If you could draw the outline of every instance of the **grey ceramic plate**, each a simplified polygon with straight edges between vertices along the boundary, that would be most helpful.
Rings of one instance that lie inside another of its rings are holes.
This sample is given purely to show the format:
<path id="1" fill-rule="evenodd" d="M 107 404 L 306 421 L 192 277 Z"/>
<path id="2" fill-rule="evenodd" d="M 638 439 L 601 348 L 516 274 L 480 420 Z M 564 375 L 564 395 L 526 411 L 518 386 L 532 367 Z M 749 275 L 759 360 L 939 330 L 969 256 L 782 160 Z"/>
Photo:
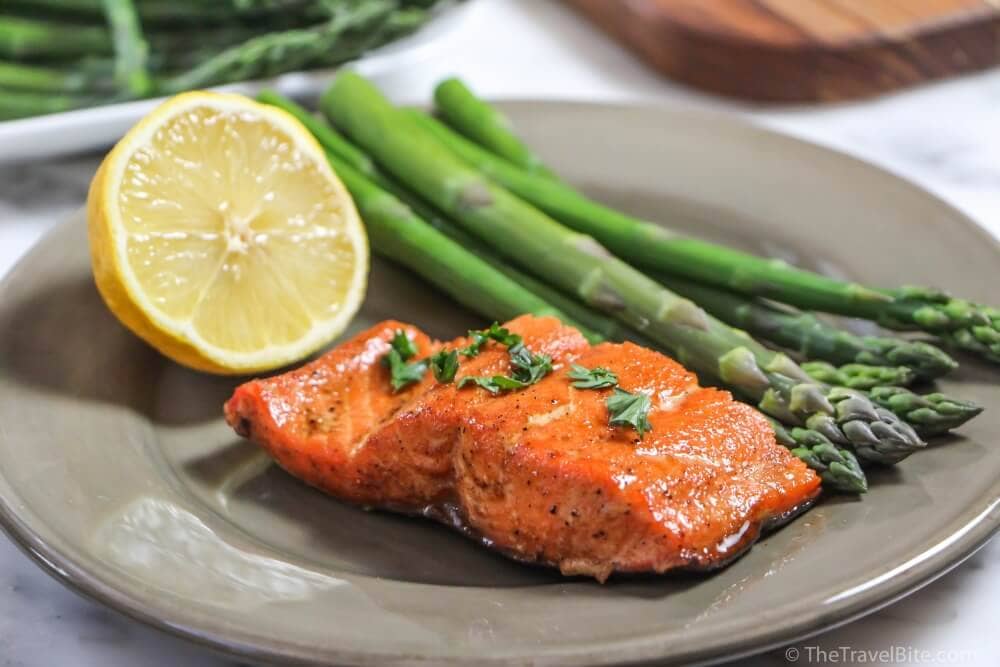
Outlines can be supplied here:
<path id="1" fill-rule="evenodd" d="M 764 649 L 870 612 L 938 576 L 977 549 L 1000 523 L 1000 391 L 995 370 L 971 362 L 943 386 L 991 408 L 961 433 L 895 468 L 873 474 L 874 489 L 861 501 L 833 498 L 759 543 L 747 556 L 717 574 L 620 580 L 602 586 L 511 563 L 434 524 L 347 507 L 306 487 L 272 466 L 224 425 L 219 410 L 236 381 L 207 377 L 168 363 L 118 325 L 103 307 L 91 283 L 82 221 L 74 220 L 43 240 L 5 280 L 0 299 L 0 511 L 7 530 L 45 569 L 65 583 L 136 618 L 234 654 L 289 663 L 369 663 L 592 664 L 706 660 Z M 874 283 L 918 282 L 939 285 L 983 301 L 994 300 L 1000 262 L 997 244 L 958 212 L 897 178 L 849 158 L 722 117 L 649 109 L 523 102 L 507 106 L 522 133 L 569 179 L 617 206 L 703 234 Z M 409 320 L 445 338 L 480 322 L 399 270 L 377 262 L 365 308 L 353 330 L 388 316 Z"/>

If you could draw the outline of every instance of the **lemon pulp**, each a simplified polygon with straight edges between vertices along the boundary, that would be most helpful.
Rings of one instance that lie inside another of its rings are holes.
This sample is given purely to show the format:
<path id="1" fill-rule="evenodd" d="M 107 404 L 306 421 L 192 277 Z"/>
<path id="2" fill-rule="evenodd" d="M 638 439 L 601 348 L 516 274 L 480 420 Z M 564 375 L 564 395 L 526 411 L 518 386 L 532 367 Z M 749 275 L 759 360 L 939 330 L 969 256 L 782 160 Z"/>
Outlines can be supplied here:
<path id="1" fill-rule="evenodd" d="M 175 109 L 162 109 L 128 135 L 109 156 L 91 196 L 103 198 L 103 206 L 92 206 L 91 225 L 106 228 L 91 236 L 94 253 L 114 253 L 109 304 L 115 312 L 124 292 L 126 306 L 140 311 L 121 318 L 128 326 L 136 316 L 147 321 L 131 328 L 176 360 L 207 370 L 239 372 L 276 367 L 303 357 L 339 333 L 361 303 L 367 266 L 367 244 L 354 205 L 307 130 L 289 115 L 238 97 L 196 93 L 175 98 L 184 103 Z M 98 265 L 109 263 L 95 256 L 95 274 L 101 287 Z"/>

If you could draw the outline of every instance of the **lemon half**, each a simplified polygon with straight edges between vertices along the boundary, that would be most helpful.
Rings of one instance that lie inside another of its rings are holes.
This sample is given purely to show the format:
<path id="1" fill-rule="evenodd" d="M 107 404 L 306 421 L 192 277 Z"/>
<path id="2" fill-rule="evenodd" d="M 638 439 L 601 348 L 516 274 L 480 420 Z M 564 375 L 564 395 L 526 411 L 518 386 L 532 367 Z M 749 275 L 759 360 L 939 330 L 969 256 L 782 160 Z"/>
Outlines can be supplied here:
<path id="1" fill-rule="evenodd" d="M 227 374 L 247 373 L 273 369 L 304 358 L 340 334 L 360 307 L 365 293 L 369 261 L 367 237 L 352 199 L 327 163 L 323 150 L 304 126 L 285 112 L 238 95 L 192 92 L 169 99 L 132 129 L 106 157 L 91 185 L 88 200 L 88 220 L 93 269 L 98 289 L 110 309 L 127 327 L 176 362 L 201 370 Z"/>

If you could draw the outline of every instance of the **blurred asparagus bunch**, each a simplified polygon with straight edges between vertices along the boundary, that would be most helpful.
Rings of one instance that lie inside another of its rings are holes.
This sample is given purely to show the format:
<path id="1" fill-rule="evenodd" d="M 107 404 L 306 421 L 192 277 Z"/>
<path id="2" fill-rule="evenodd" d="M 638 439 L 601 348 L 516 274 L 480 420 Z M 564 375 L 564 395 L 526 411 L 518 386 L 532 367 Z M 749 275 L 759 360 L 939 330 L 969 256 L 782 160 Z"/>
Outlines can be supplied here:
<path id="1" fill-rule="evenodd" d="M 14 119 L 278 75 L 285 72 L 334 66 L 354 59 L 368 51 L 415 31 L 429 19 L 438 0 L 5 0 L 0 5 L 0 120 Z"/>
<path id="2" fill-rule="evenodd" d="M 857 493 L 867 489 L 864 466 L 895 464 L 926 446 L 923 439 L 957 428 L 981 412 L 979 405 L 938 392 L 919 395 L 908 386 L 942 377 L 958 366 L 948 354 L 929 342 L 889 336 L 858 336 L 808 312 L 814 310 L 864 317 L 892 328 L 920 329 L 992 361 L 998 359 L 990 344 L 998 319 L 992 309 L 926 289 L 881 290 L 837 281 L 732 250 L 681 236 L 600 205 L 564 184 L 511 130 L 506 118 L 456 80 L 443 82 L 434 93 L 443 122 L 418 110 L 394 108 L 363 77 L 348 72 L 339 76 L 320 102 L 325 120 L 269 91 L 259 98 L 298 117 L 326 149 L 331 163 L 351 192 L 366 223 L 374 251 L 410 268 L 488 319 L 503 320 L 520 313 L 555 315 L 578 327 L 593 342 L 631 337 L 669 352 L 707 382 L 726 387 L 770 416 L 778 440 L 820 475 L 829 489 Z"/>

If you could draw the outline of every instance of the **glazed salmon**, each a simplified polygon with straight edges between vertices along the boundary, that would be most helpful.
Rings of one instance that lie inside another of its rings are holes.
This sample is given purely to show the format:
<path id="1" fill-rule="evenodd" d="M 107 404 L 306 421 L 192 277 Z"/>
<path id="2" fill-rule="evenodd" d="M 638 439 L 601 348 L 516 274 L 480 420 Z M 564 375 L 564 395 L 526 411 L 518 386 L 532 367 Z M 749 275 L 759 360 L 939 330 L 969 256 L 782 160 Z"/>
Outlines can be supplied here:
<path id="1" fill-rule="evenodd" d="M 525 389 L 494 395 L 476 386 L 457 387 L 462 376 L 510 373 L 507 348 L 490 342 L 477 357 L 463 359 L 454 383 L 440 384 L 428 373 L 422 381 L 393 394 L 387 369 L 380 363 L 396 330 L 405 330 L 425 357 L 443 347 L 412 326 L 392 321 L 381 323 L 302 368 L 274 378 L 253 381 L 239 387 L 225 406 L 226 419 L 237 432 L 264 447 L 286 471 L 342 500 L 366 506 L 428 516 L 451 525 L 518 560 L 558 567 L 565 574 L 592 576 L 603 582 L 612 572 L 664 572 L 675 568 L 710 569 L 724 565 L 747 549 L 768 526 L 783 522 L 809 506 L 820 490 L 817 476 L 776 442 L 769 423 L 752 408 L 734 401 L 727 392 L 699 386 L 694 375 L 660 353 L 628 343 L 590 346 L 577 331 L 552 318 L 524 316 L 505 324 L 534 352 L 552 356 L 553 372 Z M 609 425 L 606 400 L 611 390 L 575 389 L 566 373 L 572 363 L 615 371 L 622 389 L 651 395 L 650 431 L 640 438 L 634 429 Z M 445 347 L 463 347 L 468 341 L 459 338 Z"/>
<path id="2" fill-rule="evenodd" d="M 363 505 L 417 513 L 449 499 L 453 485 L 452 453 L 462 426 L 461 416 L 468 406 L 494 397 L 485 391 L 457 390 L 455 384 L 439 385 L 428 372 L 423 381 L 393 394 L 389 373 L 381 362 L 396 331 L 404 330 L 425 358 L 441 347 L 413 326 L 386 320 L 303 367 L 271 379 L 251 381 L 239 387 L 224 408 L 228 423 L 240 434 L 263 446 L 284 469 L 310 484 L 344 500 Z M 551 318 L 526 318 L 517 319 L 509 325 L 534 352 L 551 355 L 555 364 L 574 357 L 590 347 L 580 333 Z M 507 350 L 499 345 L 489 345 L 475 358 L 464 360 L 458 376 L 504 374 L 509 366 Z M 452 346 L 466 345 L 467 339 L 457 339 Z"/>

